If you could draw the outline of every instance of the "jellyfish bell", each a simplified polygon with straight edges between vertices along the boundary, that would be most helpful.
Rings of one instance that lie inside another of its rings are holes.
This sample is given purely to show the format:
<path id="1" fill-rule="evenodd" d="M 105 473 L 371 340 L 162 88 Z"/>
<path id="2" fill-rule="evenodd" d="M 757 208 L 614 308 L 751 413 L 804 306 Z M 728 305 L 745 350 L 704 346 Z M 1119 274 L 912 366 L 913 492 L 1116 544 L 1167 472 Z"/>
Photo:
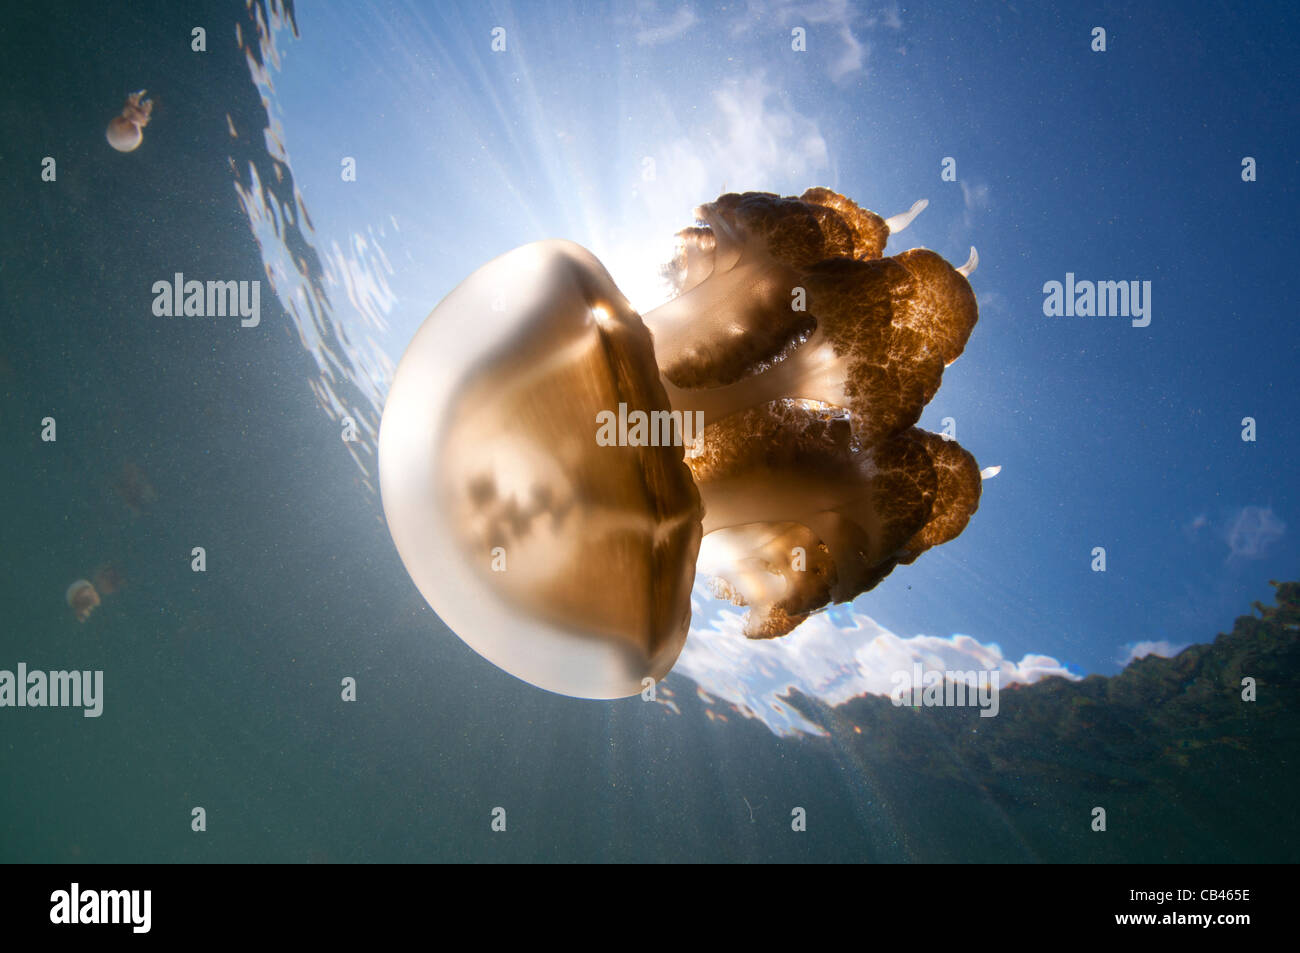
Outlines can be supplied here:
<path id="1" fill-rule="evenodd" d="M 535 685 L 565 695 L 603 699 L 630 696 L 667 674 L 684 645 L 690 621 L 690 595 L 701 531 L 701 505 L 685 462 L 683 445 L 603 445 L 597 438 L 599 414 L 625 407 L 661 413 L 669 410 L 649 334 L 598 260 L 582 247 L 562 240 L 527 244 L 486 264 L 450 293 L 426 319 L 401 359 L 386 403 L 379 436 L 379 472 L 384 512 L 397 549 L 417 588 L 451 630 L 491 663 Z"/>
<path id="2" fill-rule="evenodd" d="M 78 579 L 68 587 L 66 594 L 66 600 L 79 622 L 85 622 L 93 611 L 100 603 L 100 597 L 93 584 L 86 579 Z"/>
<path id="3" fill-rule="evenodd" d="M 118 152 L 131 152 L 139 146 L 143 137 L 142 130 L 150 121 L 153 104 L 152 100 L 142 99 L 147 90 L 141 90 L 129 95 L 120 115 L 111 120 L 106 131 L 107 142 Z"/>
<path id="4" fill-rule="evenodd" d="M 142 134 L 141 127 L 121 116 L 117 116 L 109 123 L 106 134 L 107 141 L 116 150 L 120 152 L 129 152 L 138 147 L 142 140 Z"/>

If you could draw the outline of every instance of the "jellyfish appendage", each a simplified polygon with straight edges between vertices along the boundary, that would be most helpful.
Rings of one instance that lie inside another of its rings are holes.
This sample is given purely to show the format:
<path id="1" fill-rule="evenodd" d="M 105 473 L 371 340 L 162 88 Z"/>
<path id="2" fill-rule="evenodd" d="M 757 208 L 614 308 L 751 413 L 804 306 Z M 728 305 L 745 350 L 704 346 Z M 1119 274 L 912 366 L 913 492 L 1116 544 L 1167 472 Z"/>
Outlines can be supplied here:
<path id="1" fill-rule="evenodd" d="M 127 584 L 126 576 L 120 565 L 115 562 L 110 562 L 98 567 L 92 578 L 92 587 L 103 597 L 110 596 L 122 590 Z"/>
<path id="2" fill-rule="evenodd" d="M 906 229 L 915 219 L 919 214 L 927 208 L 929 203 L 927 199 L 921 199 L 916 202 L 905 212 L 889 217 L 885 221 L 889 234 L 896 234 Z"/>
<path id="3" fill-rule="evenodd" d="M 147 125 L 150 120 L 154 102 L 150 99 L 142 99 L 147 91 L 143 89 L 129 95 L 123 109 L 122 116 L 141 128 Z"/>
<path id="4" fill-rule="evenodd" d="M 143 470 L 136 464 L 128 462 L 119 471 L 113 486 L 116 493 L 123 501 L 134 516 L 140 516 L 148 506 L 156 500 L 157 494 Z"/>

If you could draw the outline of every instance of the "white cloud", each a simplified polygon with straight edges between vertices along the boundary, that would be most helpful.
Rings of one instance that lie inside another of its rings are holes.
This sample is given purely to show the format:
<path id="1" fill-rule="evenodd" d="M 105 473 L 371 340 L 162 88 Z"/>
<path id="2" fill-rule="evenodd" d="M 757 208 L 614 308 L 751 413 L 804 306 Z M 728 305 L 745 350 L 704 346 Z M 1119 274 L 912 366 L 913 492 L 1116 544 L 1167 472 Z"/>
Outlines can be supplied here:
<path id="1" fill-rule="evenodd" d="M 1284 535 L 1287 526 L 1270 508 L 1250 505 L 1242 507 L 1230 520 L 1225 535 L 1225 540 L 1230 550 L 1230 558 L 1257 559 L 1266 556 L 1271 545 Z"/>
<path id="2" fill-rule="evenodd" d="M 665 145 L 659 165 L 661 183 L 687 198 L 673 206 L 675 213 L 695 207 L 701 196 L 717 196 L 724 184 L 732 191 L 791 189 L 798 192 L 806 186 L 794 184 L 808 181 L 828 166 L 828 147 L 815 122 L 796 113 L 775 92 L 762 74 L 727 81 L 714 94 L 714 116 L 712 121 Z"/>
<path id="3" fill-rule="evenodd" d="M 688 6 L 681 6 L 668 21 L 658 26 L 643 28 L 636 33 L 635 39 L 638 44 L 644 46 L 658 45 L 676 38 L 684 34 L 697 23 L 698 19 L 693 9 Z"/>
<path id="4" fill-rule="evenodd" d="M 859 5 L 848 0 L 774 0 L 749 0 L 744 17 L 734 23 L 732 29 L 733 36 L 757 29 L 768 29 L 773 22 L 785 28 L 800 26 L 813 27 L 808 32 L 808 55 L 821 56 L 828 64 L 827 70 L 832 80 L 839 82 L 865 70 L 872 46 L 862 38 L 861 31 L 878 27 L 900 30 L 903 26 L 898 5 L 892 2 L 878 14 L 864 14 L 859 9 Z M 823 42 L 830 43 L 824 50 L 818 46 Z"/>
<path id="5" fill-rule="evenodd" d="M 798 195 L 813 182 L 833 187 L 827 144 L 816 122 L 798 113 L 761 72 L 725 81 L 713 92 L 710 110 L 702 103 L 690 112 L 689 121 L 676 124 L 682 133 L 666 140 L 653 154 L 654 178 L 637 183 L 636 208 L 626 210 L 625 218 L 639 222 L 634 234 L 610 235 L 592 247 L 636 308 L 646 310 L 664 300 L 669 290 L 646 266 L 646 262 L 667 262 L 672 255 L 672 238 L 680 228 L 692 224 L 691 210 L 725 191 L 767 191 Z M 674 105 L 665 101 L 662 107 L 671 115 Z"/>
<path id="6" fill-rule="evenodd" d="M 963 212 L 960 226 L 954 225 L 952 231 L 954 240 L 961 236 L 969 235 L 975 228 L 977 214 L 991 209 L 991 191 L 989 185 L 984 182 L 971 182 L 963 178 L 959 180 L 963 198 Z"/>
<path id="7" fill-rule="evenodd" d="M 775 640 L 755 641 L 743 637 L 741 614 L 724 609 L 707 625 L 694 626 L 674 671 L 693 680 L 709 695 L 733 705 L 745 715 L 761 720 L 775 733 L 785 735 L 801 732 L 820 734 L 825 733 L 787 705 L 783 698 L 793 689 L 833 706 L 863 694 L 889 695 L 895 687 L 892 676 L 919 661 L 927 671 L 998 671 L 1001 685 L 1033 682 L 1053 674 L 1075 680 L 1079 679 L 1052 657 L 1026 654 L 1018 663 L 1005 658 L 996 643 L 984 644 L 966 635 L 899 637 L 865 615 L 848 611 L 849 625 L 837 625 L 828 613 L 815 614 L 789 635 Z"/>
<path id="8" fill-rule="evenodd" d="M 844 24 L 840 27 L 838 34 L 843 45 L 843 49 L 840 55 L 834 62 L 830 68 L 830 76 L 835 82 L 839 82 L 850 75 L 863 69 L 867 55 L 867 51 L 863 44 L 854 36 L 848 25 Z"/>
<path id="9" fill-rule="evenodd" d="M 962 191 L 965 208 L 970 211 L 984 210 L 989 208 L 990 189 L 987 183 L 970 184 L 963 179 L 960 183 Z"/>
<path id="10" fill-rule="evenodd" d="M 1175 645 L 1166 640 L 1158 641 L 1143 641 L 1130 645 L 1123 646 L 1128 653 L 1122 660 L 1121 665 L 1126 666 L 1135 660 L 1148 656 L 1155 656 L 1163 658 L 1171 658 L 1179 654 L 1183 649 L 1187 648 L 1187 644 Z"/>

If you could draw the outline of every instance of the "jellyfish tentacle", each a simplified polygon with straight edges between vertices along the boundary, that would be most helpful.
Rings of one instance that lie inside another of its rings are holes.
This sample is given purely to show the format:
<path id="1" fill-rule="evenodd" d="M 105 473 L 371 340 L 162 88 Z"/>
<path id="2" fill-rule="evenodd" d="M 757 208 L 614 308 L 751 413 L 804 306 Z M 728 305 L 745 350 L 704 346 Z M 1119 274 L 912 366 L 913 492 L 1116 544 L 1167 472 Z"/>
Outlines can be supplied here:
<path id="1" fill-rule="evenodd" d="M 979 262 L 979 256 L 975 247 L 971 245 L 970 254 L 966 263 L 955 270 L 963 276 L 968 278 L 977 269 Z"/>
<path id="2" fill-rule="evenodd" d="M 921 199 L 914 203 L 907 212 L 899 213 L 884 220 L 891 235 L 896 234 L 906 229 L 919 214 L 927 208 L 929 203 L 927 199 Z"/>

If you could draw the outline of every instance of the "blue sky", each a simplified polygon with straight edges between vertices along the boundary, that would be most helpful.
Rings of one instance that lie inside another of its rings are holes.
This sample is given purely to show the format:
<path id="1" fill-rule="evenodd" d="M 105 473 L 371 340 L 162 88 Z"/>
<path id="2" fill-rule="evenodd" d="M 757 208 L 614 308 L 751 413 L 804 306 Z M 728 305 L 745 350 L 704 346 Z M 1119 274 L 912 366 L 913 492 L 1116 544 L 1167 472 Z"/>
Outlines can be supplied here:
<path id="1" fill-rule="evenodd" d="M 855 626 L 853 611 L 898 636 L 970 636 L 1015 660 L 1039 652 L 1082 672 L 1115 672 L 1132 643 L 1205 641 L 1270 591 L 1266 579 L 1297 577 L 1296 331 L 1286 292 L 1296 246 L 1296 12 L 1279 6 L 1261 13 L 1211 3 L 1087 6 L 809 3 L 306 5 L 298 12 L 301 40 L 280 37 L 284 67 L 273 75 L 273 104 L 291 164 L 331 275 L 350 275 L 354 295 L 335 294 L 336 313 L 394 362 L 432 306 L 481 263 L 524 242 L 561 236 L 591 247 L 639 308 L 663 299 L 656 271 L 694 207 L 726 189 L 793 193 L 824 184 L 887 216 L 927 197 L 931 205 L 887 251 L 926 246 L 959 264 L 975 244 L 981 321 L 920 424 L 936 431 L 952 416 L 959 440 L 985 466 L 1002 465 L 965 534 L 895 574 L 831 620 Z M 1082 279 L 1152 281 L 1152 324 L 1136 329 L 1123 317 L 1044 317 L 1043 285 L 1070 272 Z M 1242 157 L 1257 159 L 1258 182 L 1241 181 Z M 1106 547 L 1107 572 L 1090 571 L 1094 546 Z M 357 182 L 341 181 L 342 157 L 356 158 Z M 1107 29 L 1107 52 L 1089 49 L 1095 26 Z M 957 182 L 940 181 L 943 158 L 956 159 Z M 1257 420 L 1257 441 L 1240 440 L 1243 417 Z M 806 29 L 807 52 L 791 50 L 793 28 Z M 505 28 L 506 51 L 491 51 L 492 29 Z"/>

